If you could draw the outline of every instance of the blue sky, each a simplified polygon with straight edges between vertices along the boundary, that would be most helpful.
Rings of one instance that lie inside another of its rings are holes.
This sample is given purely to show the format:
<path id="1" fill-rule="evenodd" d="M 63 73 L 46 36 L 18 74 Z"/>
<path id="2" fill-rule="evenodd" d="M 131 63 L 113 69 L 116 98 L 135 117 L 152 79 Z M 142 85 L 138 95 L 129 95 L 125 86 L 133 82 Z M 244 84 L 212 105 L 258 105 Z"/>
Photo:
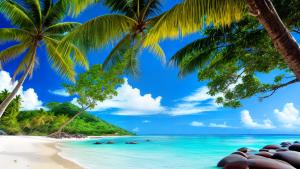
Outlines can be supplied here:
<path id="1" fill-rule="evenodd" d="M 125 77 L 129 80 L 124 85 L 118 88 L 119 95 L 115 98 L 99 105 L 92 113 L 112 123 L 140 134 L 269 134 L 284 133 L 297 134 L 300 130 L 300 125 L 296 120 L 300 121 L 300 117 L 298 109 L 300 110 L 300 96 L 298 93 L 300 90 L 300 84 L 295 84 L 278 91 L 275 95 L 261 102 L 255 97 L 243 101 L 243 107 L 236 109 L 224 108 L 217 106 L 213 103 L 214 98 L 206 95 L 206 82 L 198 82 L 196 74 L 192 74 L 182 79 L 177 76 L 178 68 L 165 66 L 154 56 L 145 50 L 140 57 L 140 63 L 141 73 L 139 77 L 135 79 L 129 76 Z M 38 52 L 39 60 L 39 65 L 35 71 L 33 77 L 26 81 L 21 92 L 24 99 L 23 105 L 25 109 L 38 108 L 42 107 L 48 102 L 57 101 L 61 102 L 74 101 L 74 97 L 70 96 L 61 96 L 66 94 L 61 91 L 62 87 L 61 84 L 66 81 L 58 75 L 51 67 L 48 62 L 43 46 Z M 168 58 L 169 58 L 179 49 L 188 43 L 202 36 L 198 33 L 179 40 L 167 40 L 161 43 L 162 46 Z M 78 18 L 67 18 L 66 20 L 84 22 L 96 16 L 110 13 L 107 9 L 100 5 L 94 5 L 81 14 Z M 0 74 L 0 89 L 5 88 L 11 88 L 8 72 L 12 73 L 19 61 L 18 59 L 5 65 L 4 70 Z M 92 52 L 88 55 L 90 64 L 101 63 L 110 51 L 111 47 Z M 0 27 L 10 27 L 9 23 L 1 15 L 0 20 Z M 175 2 L 164 3 L 164 9 L 170 8 Z M 2 44 L 0 47 L 1 50 L 11 44 Z M 295 39 L 300 39 L 297 35 Z M 79 67 L 78 72 L 82 71 Z"/>

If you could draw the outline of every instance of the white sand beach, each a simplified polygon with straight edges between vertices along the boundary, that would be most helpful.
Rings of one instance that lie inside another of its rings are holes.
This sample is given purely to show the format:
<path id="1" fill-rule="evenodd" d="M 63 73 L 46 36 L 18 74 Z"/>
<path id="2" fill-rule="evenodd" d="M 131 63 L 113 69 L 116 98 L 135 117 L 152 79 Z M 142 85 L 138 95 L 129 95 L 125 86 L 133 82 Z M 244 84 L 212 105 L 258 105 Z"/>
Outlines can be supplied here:
<path id="1" fill-rule="evenodd" d="M 53 139 L 45 137 L 23 136 L 0 136 L 0 160 L 1 166 L 7 169 L 81 169 L 83 168 L 74 163 L 63 158 L 58 155 L 59 151 L 55 146 L 58 142 L 58 140 Z"/>

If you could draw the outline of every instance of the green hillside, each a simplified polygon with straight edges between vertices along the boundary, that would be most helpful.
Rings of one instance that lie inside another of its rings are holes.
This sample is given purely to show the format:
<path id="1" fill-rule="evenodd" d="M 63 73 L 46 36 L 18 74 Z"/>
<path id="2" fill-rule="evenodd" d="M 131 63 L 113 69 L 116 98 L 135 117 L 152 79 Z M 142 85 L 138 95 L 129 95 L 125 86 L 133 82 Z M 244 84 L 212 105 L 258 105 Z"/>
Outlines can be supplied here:
<path id="1" fill-rule="evenodd" d="M 19 111 L 20 107 L 20 98 L 16 98 L 10 105 L 3 116 L 0 120 L 0 129 L 11 135 L 23 134 L 26 135 L 48 135 L 58 130 L 59 127 L 81 109 L 78 107 L 70 103 L 56 103 L 56 102 L 48 104 L 48 111 L 43 110 L 25 111 Z M 97 136 L 100 135 L 131 135 L 133 134 L 123 129 L 109 123 L 88 113 L 83 113 L 78 117 L 65 128 L 64 132 L 72 134 L 80 134 Z M 0 93 L 0 100 L 2 96 L 6 94 Z"/>

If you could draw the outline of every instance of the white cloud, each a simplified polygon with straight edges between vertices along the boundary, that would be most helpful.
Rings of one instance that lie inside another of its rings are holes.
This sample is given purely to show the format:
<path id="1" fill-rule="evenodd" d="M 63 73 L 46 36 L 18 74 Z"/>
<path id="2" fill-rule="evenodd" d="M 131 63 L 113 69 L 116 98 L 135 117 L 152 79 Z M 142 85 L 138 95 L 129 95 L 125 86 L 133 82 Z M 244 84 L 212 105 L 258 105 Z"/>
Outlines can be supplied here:
<path id="1" fill-rule="evenodd" d="M 197 121 L 192 121 L 190 124 L 190 126 L 197 127 L 203 127 L 204 125 L 204 123 Z"/>
<path id="2" fill-rule="evenodd" d="M 30 88 L 24 91 L 22 86 L 17 94 L 20 95 L 22 100 L 21 105 L 21 109 L 24 110 L 33 110 L 43 108 L 42 104 L 44 103 L 38 99 L 38 95 L 35 93 L 34 89 Z M 9 73 L 5 71 L 0 71 L 0 91 L 6 89 L 11 92 L 17 84 L 17 81 L 16 81 L 12 83 L 12 79 Z"/>
<path id="3" fill-rule="evenodd" d="M 141 130 L 137 127 L 132 130 L 132 131 L 136 133 L 140 131 Z"/>
<path id="4" fill-rule="evenodd" d="M 65 97 L 69 97 L 71 95 L 64 89 L 58 89 L 54 90 L 49 90 L 49 93 L 56 95 Z"/>
<path id="5" fill-rule="evenodd" d="M 185 115 L 198 114 L 204 112 L 217 110 L 220 106 L 221 105 L 216 104 L 215 101 L 217 97 L 218 96 L 210 96 L 208 93 L 209 89 L 206 87 L 200 87 L 202 88 L 198 88 L 195 92 L 190 95 L 183 98 L 178 101 L 180 102 L 173 107 L 172 108 L 171 107 L 167 113 L 174 116 Z"/>
<path id="6" fill-rule="evenodd" d="M 162 97 L 160 96 L 153 98 L 151 94 L 148 94 L 142 95 L 139 89 L 135 88 L 134 88 L 129 84 L 127 79 L 125 79 L 125 83 L 116 89 L 117 93 L 118 93 L 117 96 L 116 96 L 101 103 L 99 102 L 96 107 L 92 110 L 90 111 L 96 111 L 113 110 L 113 114 L 120 115 L 136 116 L 141 115 L 150 115 L 162 113 L 166 109 L 161 105 L 161 101 Z M 76 98 L 71 102 L 76 104 Z"/>
<path id="7" fill-rule="evenodd" d="M 247 110 L 243 110 L 241 113 L 241 120 L 244 125 L 249 128 L 262 129 L 272 129 L 276 127 L 273 125 L 271 120 L 267 119 L 264 120 L 261 124 L 253 120 L 253 118 L 251 116 L 249 111 Z"/>
<path id="8" fill-rule="evenodd" d="M 231 126 L 228 126 L 225 121 L 223 124 L 210 123 L 208 127 L 217 128 L 231 128 Z"/>
<path id="9" fill-rule="evenodd" d="M 151 121 L 147 120 L 143 120 L 142 123 L 151 123 Z"/>
<path id="10" fill-rule="evenodd" d="M 299 121 L 300 123 L 300 117 L 299 110 L 296 108 L 295 107 L 293 103 L 286 103 L 282 111 L 278 110 L 280 109 L 275 109 L 274 112 L 275 116 L 277 117 L 278 121 L 282 123 L 284 127 L 289 128 L 294 128 L 298 126 L 300 126 Z"/>

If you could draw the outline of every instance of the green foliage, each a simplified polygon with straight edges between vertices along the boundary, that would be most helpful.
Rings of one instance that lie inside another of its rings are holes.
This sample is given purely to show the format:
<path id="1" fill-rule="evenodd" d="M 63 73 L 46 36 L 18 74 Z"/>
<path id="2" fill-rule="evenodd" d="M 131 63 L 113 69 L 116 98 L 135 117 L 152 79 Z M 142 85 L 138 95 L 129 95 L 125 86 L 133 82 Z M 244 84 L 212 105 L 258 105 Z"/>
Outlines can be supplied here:
<path id="1" fill-rule="evenodd" d="M 292 74 L 283 59 L 274 47 L 269 37 L 258 21 L 251 17 L 245 17 L 244 19 L 225 28 L 217 28 L 209 25 L 204 31 L 204 36 L 200 39 L 196 40 L 180 50 L 172 57 L 171 62 L 180 68 L 180 75 L 183 76 L 194 71 L 198 71 L 198 78 L 202 81 L 208 81 L 209 93 L 211 95 L 218 96 L 217 102 L 226 106 L 233 107 L 237 107 L 241 106 L 241 100 L 258 94 L 261 99 L 271 96 L 278 89 L 294 83 L 298 82 Z M 299 30 L 300 21 L 296 18 L 300 17 L 299 9 L 300 5 L 300 1 L 278 0 L 273 1 L 273 2 L 282 19 L 291 31 Z M 262 81 L 261 77 L 275 71 L 278 73 L 272 80 Z"/>
<path id="2" fill-rule="evenodd" d="M 84 110 L 91 108 L 91 109 L 95 107 L 98 102 L 102 102 L 107 99 L 111 98 L 117 94 L 116 87 L 124 82 L 123 78 L 119 76 L 123 73 L 123 67 L 120 63 L 119 65 L 112 67 L 108 72 L 104 71 L 102 65 L 93 65 L 90 70 L 86 71 L 86 72 L 79 75 L 78 78 L 74 84 L 65 84 L 64 86 L 71 95 L 77 95 L 78 97 L 77 101 L 80 106 Z"/>
<path id="3" fill-rule="evenodd" d="M 0 129 L 11 135 L 19 134 L 34 135 L 48 135 L 58 130 L 60 126 L 70 119 L 76 111 L 80 110 L 80 108 L 70 103 L 61 103 L 53 102 L 48 104 L 49 111 L 42 110 L 24 111 L 19 112 L 19 107 L 20 101 L 17 97 L 10 105 L 3 116 L 0 121 Z M 66 127 L 65 132 L 73 134 L 100 135 L 131 135 L 132 133 L 126 131 L 118 127 L 108 123 L 88 113 L 83 112 L 79 117 L 72 122 Z M 1 98 L 7 94 L 2 92 Z"/>
<path id="4" fill-rule="evenodd" d="M 19 124 L 17 120 L 17 116 L 19 115 L 19 111 L 21 102 L 20 96 L 17 96 L 11 103 L 5 111 L 5 112 L 1 119 L 0 120 L 0 129 L 7 129 L 4 131 L 8 134 L 16 134 L 20 133 L 20 128 Z M 5 90 L 0 93 L 0 104 L 9 94 L 10 93 L 6 90 Z"/>
<path id="5" fill-rule="evenodd" d="M 0 52 L 0 62 L 5 63 L 19 57 L 24 56 L 23 59 L 15 71 L 14 76 L 28 69 L 30 70 L 29 74 L 33 74 L 34 67 L 38 60 L 36 53 L 37 48 L 41 46 L 45 46 L 49 57 L 49 61 L 52 65 L 54 69 L 58 71 L 62 76 L 74 81 L 75 75 L 74 66 L 78 63 L 88 69 L 88 61 L 86 60 L 84 52 L 80 48 L 69 42 L 69 47 L 65 48 L 59 46 L 59 41 L 63 39 L 68 33 L 80 25 L 80 23 L 70 22 L 62 22 L 66 15 L 70 1 L 68 0 L 28 0 L 26 1 L 0 0 L 0 13 L 4 15 L 12 24 L 12 28 L 0 28 L 0 42 L 17 42 L 14 45 L 5 49 Z"/>

